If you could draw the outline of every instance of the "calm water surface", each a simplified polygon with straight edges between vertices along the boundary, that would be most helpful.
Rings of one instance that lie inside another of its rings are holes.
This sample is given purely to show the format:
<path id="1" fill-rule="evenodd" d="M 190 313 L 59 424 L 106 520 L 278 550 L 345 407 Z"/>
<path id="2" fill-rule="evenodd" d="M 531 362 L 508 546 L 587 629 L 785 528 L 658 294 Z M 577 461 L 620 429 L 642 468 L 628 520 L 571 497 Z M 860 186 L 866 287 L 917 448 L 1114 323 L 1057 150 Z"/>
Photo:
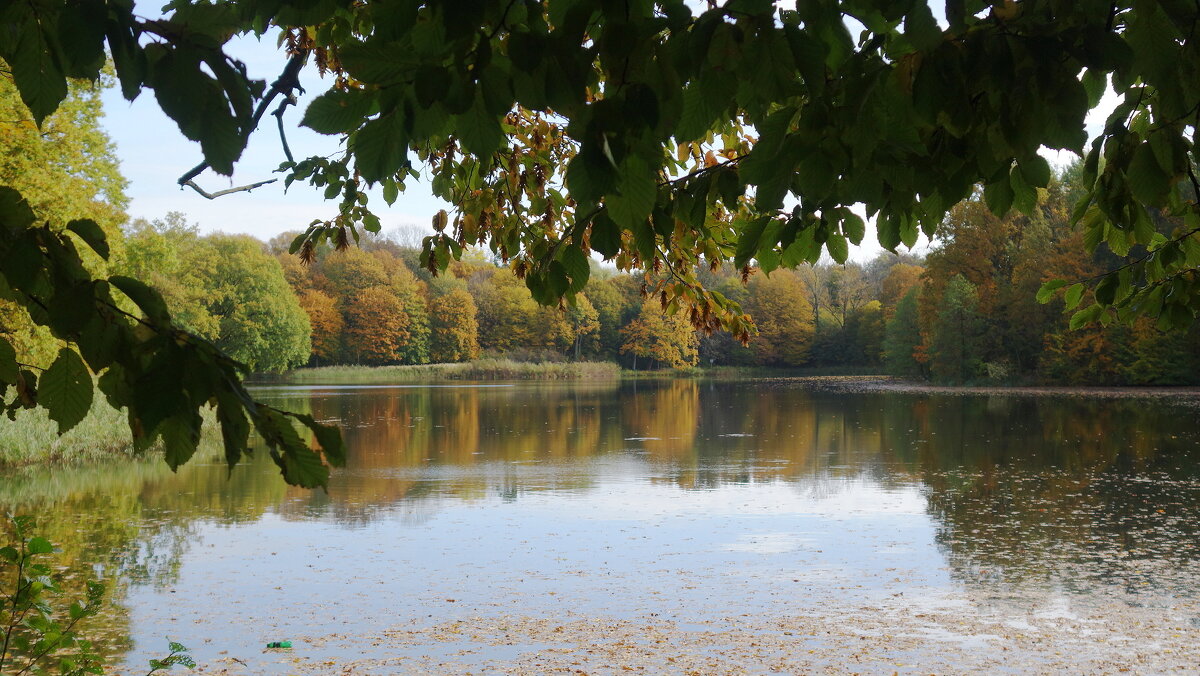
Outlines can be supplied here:
<path id="1" fill-rule="evenodd" d="M 347 468 L 334 473 L 327 493 L 287 488 L 264 453 L 229 474 L 213 454 L 172 475 L 158 461 L 9 477 L 0 486 L 0 507 L 14 511 L 51 506 L 55 515 L 46 526 L 77 575 L 103 576 L 116 584 L 105 637 L 132 666 L 161 653 L 167 638 L 187 644 L 199 661 L 266 671 L 285 670 L 288 658 L 342 663 L 364 648 L 381 629 L 516 615 L 534 618 L 599 617 L 711 627 L 747 619 L 846 613 L 847 609 L 898 608 L 914 617 L 959 608 L 1020 630 L 1040 620 L 1089 618 L 1089 608 L 1129 607 L 1195 639 L 1200 631 L 1200 611 L 1193 600 L 1200 586 L 1200 440 L 1195 409 L 1131 400 L 829 393 L 780 382 L 717 383 L 678 380 L 574 385 L 519 384 L 394 387 L 260 387 L 260 399 L 343 425 L 351 452 Z M 271 640 L 294 640 L 297 648 L 284 658 L 261 650 Z M 977 638 L 966 633 L 930 638 L 964 645 Z"/>

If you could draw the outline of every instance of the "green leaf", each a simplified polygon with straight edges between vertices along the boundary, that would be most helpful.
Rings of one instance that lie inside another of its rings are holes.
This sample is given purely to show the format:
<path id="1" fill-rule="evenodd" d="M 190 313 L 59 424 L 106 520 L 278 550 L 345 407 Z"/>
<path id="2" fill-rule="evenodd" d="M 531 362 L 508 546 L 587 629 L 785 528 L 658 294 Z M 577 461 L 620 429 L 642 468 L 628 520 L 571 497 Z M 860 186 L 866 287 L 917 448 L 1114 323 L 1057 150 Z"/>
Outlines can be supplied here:
<path id="1" fill-rule="evenodd" d="M 1093 322 L 1100 317 L 1103 311 L 1102 307 L 1098 305 L 1092 305 L 1073 314 L 1069 321 L 1069 329 L 1076 330 L 1084 326 Z"/>
<path id="2" fill-rule="evenodd" d="M 618 193 L 607 196 L 606 202 L 610 215 L 619 226 L 631 229 L 647 220 L 653 209 L 657 196 L 657 176 L 639 157 L 631 156 L 623 163 L 618 176 L 617 187 Z"/>
<path id="3" fill-rule="evenodd" d="M 1048 303 L 1051 298 L 1053 298 L 1055 291 L 1067 285 L 1067 281 L 1062 279 L 1053 279 L 1044 283 L 1037 292 L 1036 299 L 1039 303 L 1043 304 Z"/>
<path id="4" fill-rule="evenodd" d="M 611 259 L 619 253 L 621 242 L 621 230 L 608 214 L 607 210 L 602 210 L 591 222 L 591 231 L 589 241 L 591 248 L 602 255 L 606 259 Z"/>
<path id="5" fill-rule="evenodd" d="M 397 111 L 368 122 L 350 136 L 349 144 L 355 157 L 355 165 L 363 178 L 372 183 L 380 181 L 386 177 L 396 174 L 407 161 L 409 139 L 403 128 L 402 119 Z"/>
<path id="6" fill-rule="evenodd" d="M 304 113 L 300 124 L 320 133 L 330 135 L 341 134 L 354 130 L 362 123 L 363 119 L 370 111 L 373 101 L 371 97 L 361 90 L 344 91 L 334 89 L 326 92 L 312 101 Z"/>
<path id="7" fill-rule="evenodd" d="M 323 487 L 327 485 L 329 474 L 329 467 L 324 464 L 320 455 L 308 447 L 299 445 L 286 448 L 276 463 L 281 469 L 284 479 L 290 484 L 306 488 L 312 488 Z"/>
<path id="8" fill-rule="evenodd" d="M 1129 187 L 1135 198 L 1149 206 L 1161 206 L 1165 204 L 1170 187 L 1170 178 L 1160 166 L 1150 143 L 1143 143 L 1138 146 L 1128 167 L 1127 174 Z"/>
<path id="9" fill-rule="evenodd" d="M 1026 182 L 1021 171 L 1014 167 L 1011 171 L 1010 176 L 1013 198 L 1013 206 L 1019 211 L 1024 214 L 1031 214 L 1037 203 L 1037 193 L 1035 189 L 1028 184 Z"/>
<path id="10" fill-rule="evenodd" d="M 1094 295 L 1097 302 L 1101 305 L 1110 305 L 1114 302 L 1119 283 L 1118 275 L 1110 274 L 1104 277 L 1096 286 L 1094 290 Z"/>
<path id="11" fill-rule="evenodd" d="M 932 14 L 927 2 L 920 1 L 912 3 L 912 8 L 907 15 L 904 22 L 905 28 L 904 36 L 919 50 L 925 51 L 933 49 L 941 43 L 943 38 L 941 30 Z"/>
<path id="12" fill-rule="evenodd" d="M 743 221 L 744 225 L 738 238 L 735 259 L 735 267 L 741 268 L 747 265 L 759 248 L 759 243 L 763 233 L 771 219 L 767 216 L 762 216 L 747 223 Z"/>
<path id="13" fill-rule="evenodd" d="M 40 127 L 45 118 L 55 111 L 68 93 L 67 80 L 57 63 L 34 4 L 28 3 L 6 3 L 3 13 L 5 36 L 0 42 L 0 53 L 11 69 L 11 77 L 19 92 L 22 100 L 29 109 L 36 123 Z"/>
<path id="14" fill-rule="evenodd" d="M 1014 195 L 1009 176 L 1005 174 L 1003 178 L 987 184 L 984 189 L 985 203 L 994 215 L 1001 217 L 1008 212 L 1013 203 Z"/>
<path id="15" fill-rule="evenodd" d="M 38 536 L 40 537 L 34 537 L 29 540 L 27 547 L 29 554 L 47 554 L 55 552 L 53 545 L 48 539 Z"/>
<path id="16" fill-rule="evenodd" d="M 243 404 L 233 393 L 225 392 L 217 395 L 217 417 L 221 430 L 225 457 L 227 464 L 231 469 L 241 458 L 248 448 L 248 438 L 250 427 L 246 415 Z"/>
<path id="17" fill-rule="evenodd" d="M 66 225 L 67 229 L 80 237 L 88 246 L 105 260 L 109 258 L 110 250 L 105 233 L 96 222 L 90 219 L 77 219 L 71 221 Z"/>
<path id="18" fill-rule="evenodd" d="M 860 245 L 865 236 L 865 223 L 863 219 L 856 214 L 847 210 L 845 213 L 842 228 L 843 232 L 852 244 L 856 245 Z"/>
<path id="19" fill-rule="evenodd" d="M 131 299 L 152 322 L 165 324 L 171 321 L 169 312 L 164 301 L 159 293 L 143 282 L 127 276 L 116 275 L 109 278 L 109 283 L 118 289 Z"/>
<path id="20" fill-rule="evenodd" d="M 444 99 L 449 91 L 452 75 L 450 71 L 443 66 L 427 64 L 417 69 L 414 86 L 414 92 L 417 102 L 423 107 L 427 108 Z"/>
<path id="21" fill-rule="evenodd" d="M 91 406 L 93 395 L 93 385 L 90 373 L 77 352 L 67 348 L 61 348 L 55 360 L 42 376 L 39 386 L 38 399 L 40 404 L 46 408 L 51 419 L 58 423 L 59 435 L 75 426 L 86 416 Z"/>
<path id="22" fill-rule="evenodd" d="M 828 251 L 833 260 L 839 264 L 844 264 L 848 258 L 848 246 L 846 238 L 839 234 L 830 234 L 825 244 Z"/>
<path id="23" fill-rule="evenodd" d="M 1035 154 L 1029 158 L 1020 162 L 1019 167 L 1026 184 L 1035 188 L 1043 188 L 1048 186 L 1052 176 L 1051 168 L 1047 160 L 1040 155 Z"/>
<path id="24" fill-rule="evenodd" d="M 202 420 L 194 410 L 180 412 L 165 419 L 157 425 L 156 431 L 163 441 L 164 457 L 169 467 L 175 470 L 192 458 L 199 443 Z"/>
<path id="25" fill-rule="evenodd" d="M 15 350 L 6 337 L 0 336 L 0 383 L 15 383 L 19 376 L 19 368 L 17 363 Z"/>
<path id="26" fill-rule="evenodd" d="M 577 293 L 583 290 L 588 280 L 590 273 L 590 268 L 588 258 L 578 246 L 571 245 L 563 248 L 559 259 L 565 269 L 570 280 L 569 293 Z"/>
<path id="27" fill-rule="evenodd" d="M 1080 303 L 1085 287 L 1083 283 L 1077 283 L 1068 288 L 1064 296 L 1065 305 L 1068 310 L 1076 308 Z"/>
<path id="28" fill-rule="evenodd" d="M 465 149 L 484 161 L 488 161 L 492 154 L 499 150 L 505 138 L 498 116 L 487 111 L 482 92 L 477 92 L 474 102 L 470 109 L 457 117 L 455 133 L 462 142 Z"/>

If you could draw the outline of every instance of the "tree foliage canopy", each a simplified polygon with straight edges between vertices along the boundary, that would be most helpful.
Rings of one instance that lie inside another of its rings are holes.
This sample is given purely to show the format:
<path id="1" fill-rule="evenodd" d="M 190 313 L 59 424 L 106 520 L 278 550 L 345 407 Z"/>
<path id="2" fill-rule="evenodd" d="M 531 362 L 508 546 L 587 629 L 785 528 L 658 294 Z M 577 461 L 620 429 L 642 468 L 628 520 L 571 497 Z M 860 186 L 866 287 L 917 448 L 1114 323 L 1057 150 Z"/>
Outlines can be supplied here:
<path id="1" fill-rule="evenodd" d="M 727 0 L 697 11 L 681 0 L 255 0 L 167 4 L 163 18 L 142 18 L 129 1 L 89 0 L 67 3 L 40 1 L 0 4 L 0 52 L 33 119 L 40 126 L 68 95 L 68 78 L 98 78 L 108 55 L 127 99 L 150 89 L 184 135 L 199 143 L 205 162 L 179 179 L 185 185 L 206 168 L 228 175 L 268 107 L 278 99 L 281 120 L 298 69 L 309 66 L 331 74 L 330 87 L 303 112 L 302 125 L 344 139 L 344 153 L 284 161 L 285 183 L 308 182 L 341 201 L 333 217 L 314 223 L 292 246 L 304 256 L 325 240 L 345 243 L 361 229 L 378 230 L 365 189 L 378 184 L 389 202 L 422 167 L 454 212 L 437 214 L 422 257 L 431 270 L 443 270 L 469 244 L 485 244 L 510 263 L 537 300 L 549 305 L 582 291 L 594 252 L 624 268 L 655 271 L 653 292 L 671 313 L 684 313 L 695 326 L 748 337 L 755 328 L 736 304 L 699 283 L 700 263 L 777 268 L 829 255 L 841 263 L 866 233 L 861 204 L 889 250 L 933 233 L 949 209 L 981 183 L 991 211 L 1030 210 L 1052 176 L 1042 146 L 1081 153 L 1085 194 L 1076 212 L 1089 251 L 1105 245 L 1128 264 L 1067 291 L 1077 325 L 1148 313 L 1167 325 L 1188 325 L 1200 303 L 1200 215 L 1194 153 L 1200 107 L 1200 53 L 1195 36 L 1200 8 L 1184 1 L 1100 0 L 947 1 L 942 26 L 927 3 L 911 0 L 806 0 L 783 10 L 770 0 Z M 249 418 L 276 449 L 286 476 L 319 484 L 320 457 L 302 448 L 279 413 L 251 401 L 236 383 L 237 365 L 177 330 L 156 295 L 125 278 L 96 279 L 78 266 L 77 239 L 104 256 L 104 233 L 90 221 L 73 221 L 66 232 L 46 226 L 14 190 L 0 193 L 2 294 L 24 305 L 59 337 L 75 344 L 114 402 L 130 406 L 131 424 L 145 437 L 164 436 L 175 460 L 187 456 L 199 427 L 195 408 L 215 401 L 227 430 L 231 462 L 240 456 Z M 288 52 L 281 76 L 268 87 L 222 50 L 234 35 L 278 33 Z M 32 373 L 20 369 L 0 343 L 0 381 L 16 386 L 28 406 L 37 399 Z M 1089 146 L 1083 119 L 1110 85 L 1120 102 Z M 165 382 L 178 373 L 204 373 L 141 399 L 146 382 Z M 1169 236 L 1153 228 L 1148 207 L 1180 219 Z M 63 353 L 64 369 L 77 376 L 83 362 Z M 121 314 L 123 295 L 139 305 L 141 315 Z M 1053 280 L 1041 290 L 1045 299 L 1069 283 Z M 334 441 L 325 427 L 309 425 L 324 443 Z"/>

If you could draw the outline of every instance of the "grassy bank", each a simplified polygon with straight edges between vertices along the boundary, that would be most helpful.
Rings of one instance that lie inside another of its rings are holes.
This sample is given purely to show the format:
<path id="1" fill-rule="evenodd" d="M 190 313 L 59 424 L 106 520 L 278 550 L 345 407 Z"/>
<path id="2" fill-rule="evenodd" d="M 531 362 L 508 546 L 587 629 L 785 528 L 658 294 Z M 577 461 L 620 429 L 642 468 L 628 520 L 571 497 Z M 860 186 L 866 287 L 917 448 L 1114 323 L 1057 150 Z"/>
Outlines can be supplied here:
<path id="1" fill-rule="evenodd" d="M 482 359 L 461 363 L 374 367 L 362 366 L 338 366 L 298 369 L 284 374 L 281 381 L 293 383 L 332 384 L 384 384 L 451 380 L 462 381 L 511 380 L 573 380 L 612 379 L 620 377 L 621 371 L 617 364 L 609 362 L 555 362 L 527 363 L 504 359 Z"/>
<path id="2" fill-rule="evenodd" d="M 69 464 L 90 462 L 107 458 L 132 455 L 132 440 L 125 414 L 109 406 L 102 395 L 97 393 L 89 414 L 75 427 L 60 437 L 57 433 L 57 426 L 43 409 L 26 410 L 18 412 L 15 420 L 0 422 L 0 469 L 47 463 L 60 463 Z"/>

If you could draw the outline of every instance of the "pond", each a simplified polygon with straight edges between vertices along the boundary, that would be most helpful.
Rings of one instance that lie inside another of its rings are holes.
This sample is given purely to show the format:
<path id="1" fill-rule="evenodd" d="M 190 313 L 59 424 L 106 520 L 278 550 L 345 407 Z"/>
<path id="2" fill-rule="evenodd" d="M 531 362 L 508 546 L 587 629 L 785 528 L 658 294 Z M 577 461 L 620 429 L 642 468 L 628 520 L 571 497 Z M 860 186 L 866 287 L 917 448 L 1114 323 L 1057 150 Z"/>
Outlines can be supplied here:
<path id="1" fill-rule="evenodd" d="M 112 603 L 98 632 L 128 673 L 144 673 L 146 660 L 163 654 L 168 639 L 185 643 L 206 672 L 237 673 L 621 672 L 627 669 L 689 673 L 900 672 L 1190 671 L 1200 665 L 1200 432 L 1197 409 L 1136 399 L 835 392 L 785 380 L 725 382 L 669 380 L 569 384 L 259 387 L 256 397 L 342 425 L 351 451 L 347 468 L 334 472 L 328 492 L 287 488 L 264 453 L 229 473 L 213 451 L 172 475 L 159 460 L 20 474 L 0 482 L 0 509 L 53 511 L 46 526 L 75 575 L 100 576 L 114 585 Z M 264 650 L 267 641 L 292 640 L 292 650 Z"/>

